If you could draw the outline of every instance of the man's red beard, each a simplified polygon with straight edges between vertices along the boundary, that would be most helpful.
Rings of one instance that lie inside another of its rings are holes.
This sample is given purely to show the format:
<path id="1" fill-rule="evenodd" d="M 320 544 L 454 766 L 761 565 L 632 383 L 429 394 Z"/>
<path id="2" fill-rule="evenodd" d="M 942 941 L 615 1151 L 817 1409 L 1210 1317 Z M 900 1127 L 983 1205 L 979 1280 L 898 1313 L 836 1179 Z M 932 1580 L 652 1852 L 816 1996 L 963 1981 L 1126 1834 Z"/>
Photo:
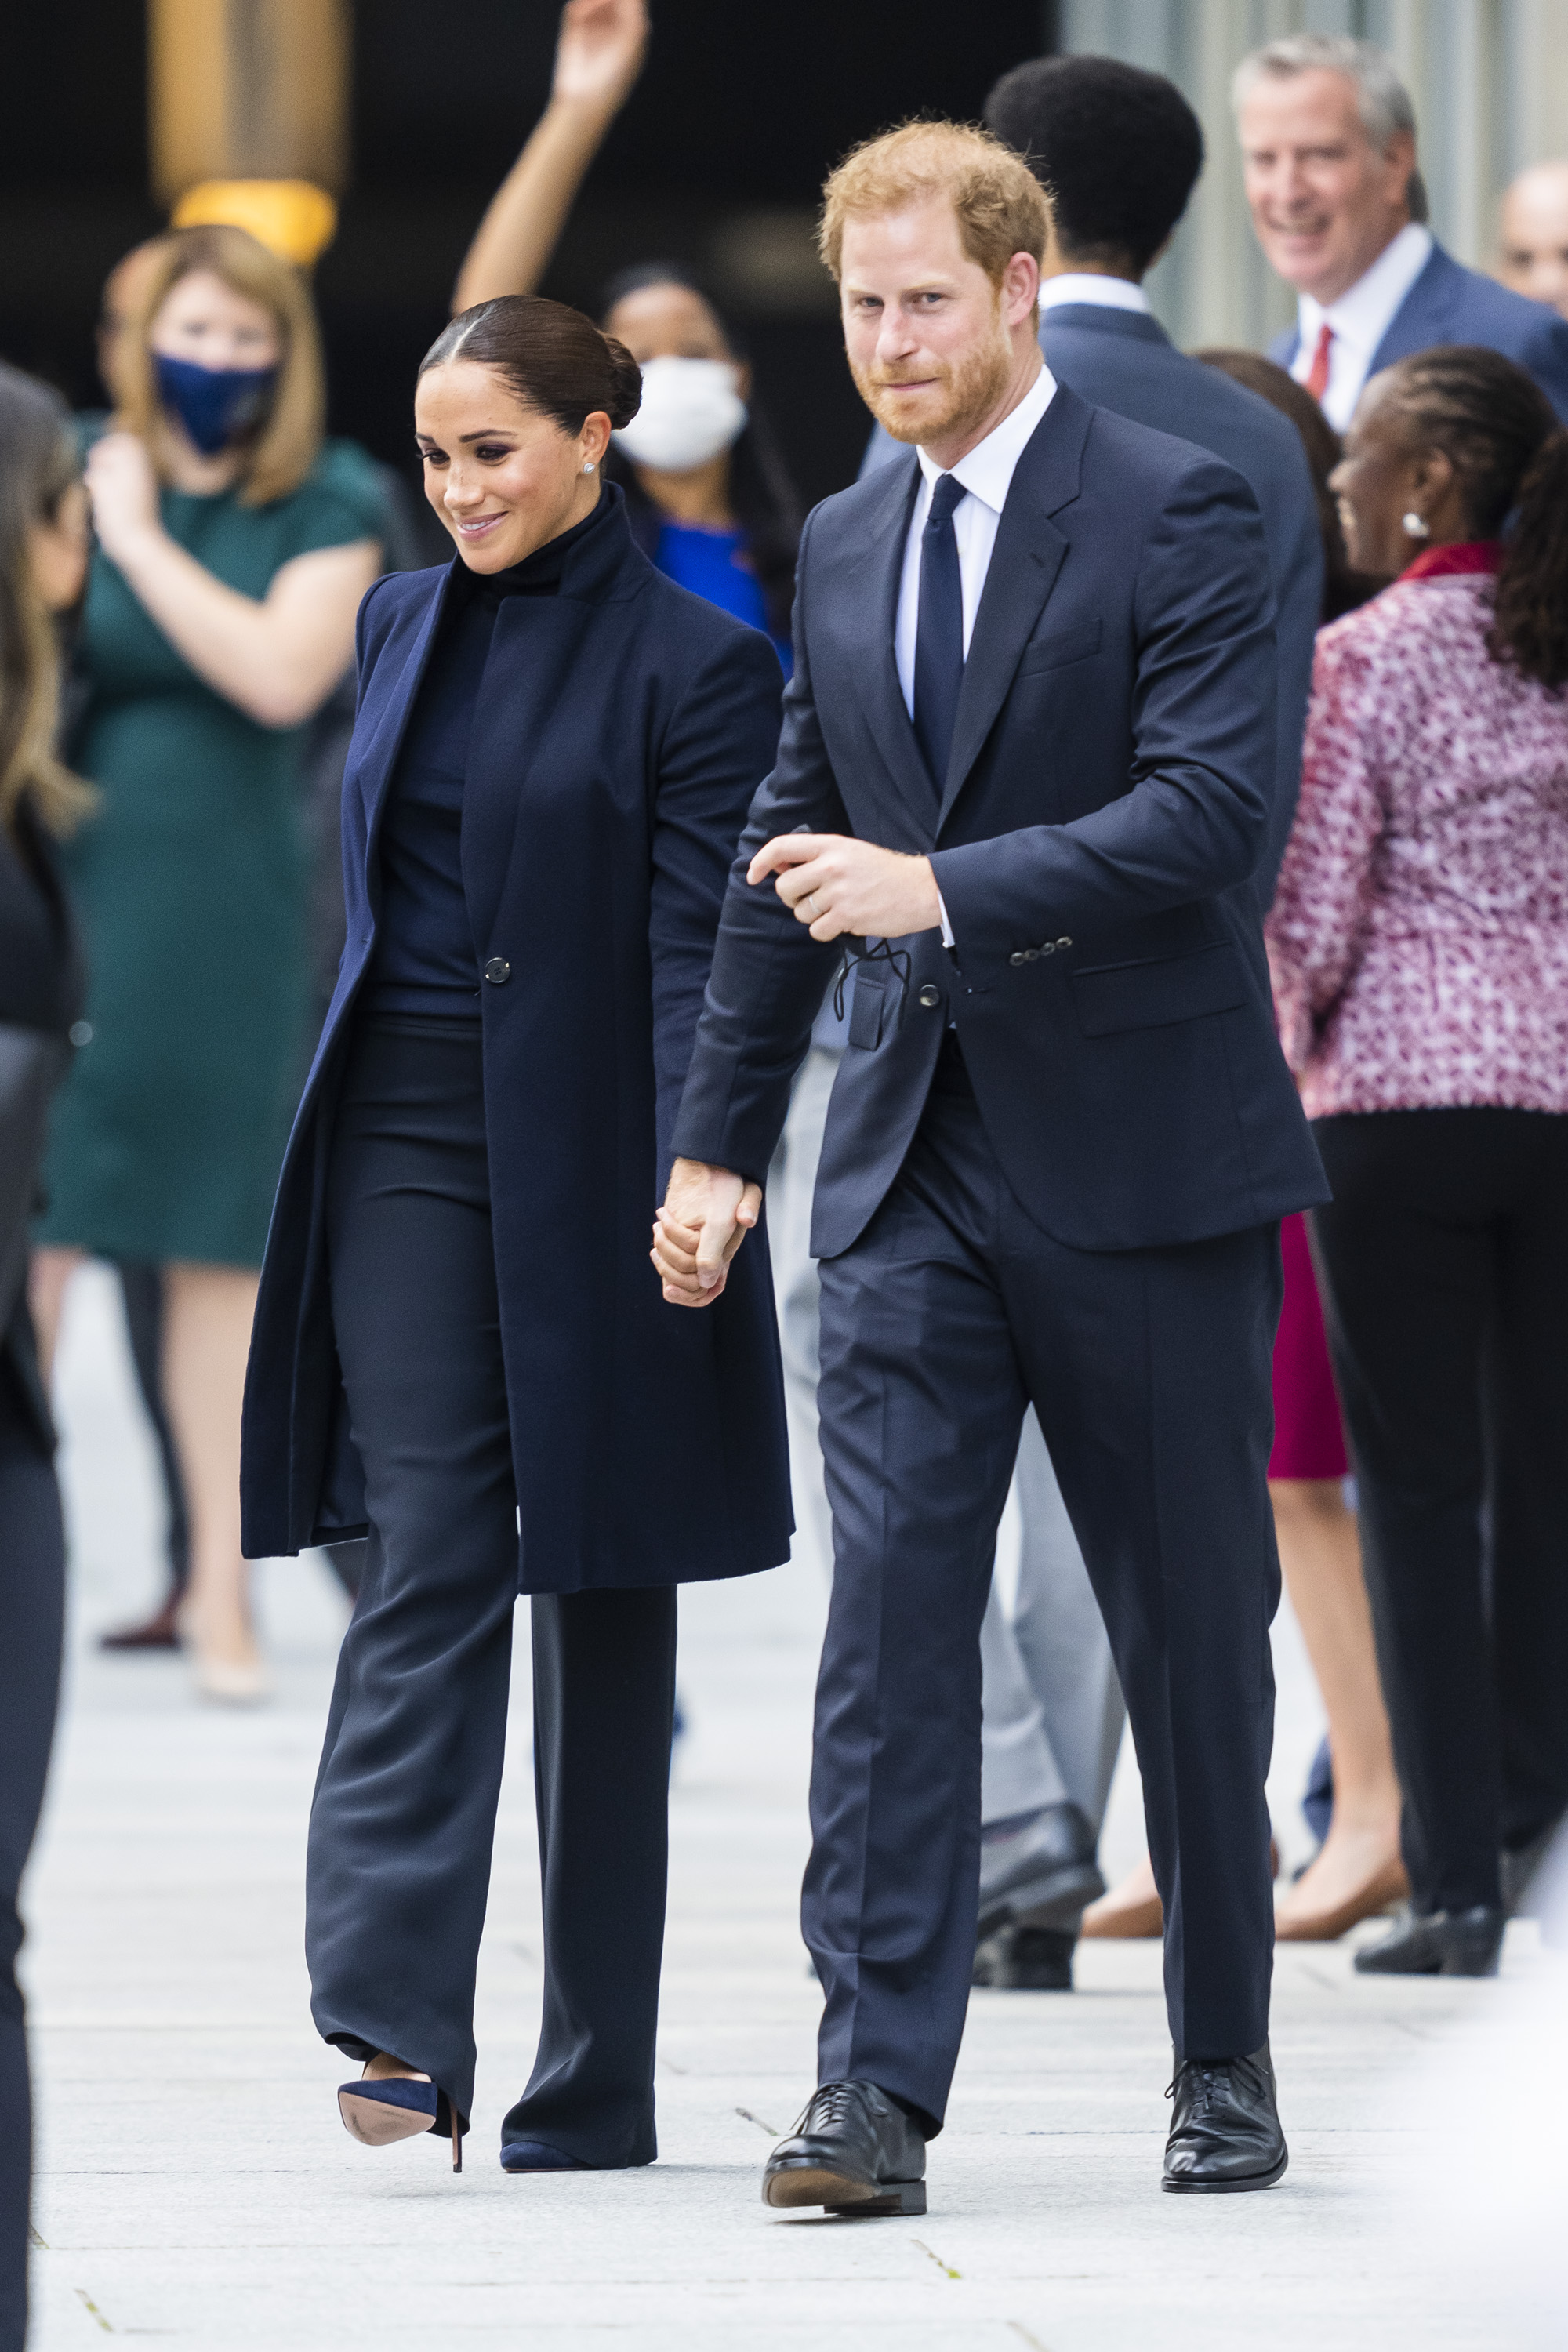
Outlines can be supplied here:
<path id="1" fill-rule="evenodd" d="M 930 442 L 963 433 L 981 421 L 1000 398 L 1013 363 L 1012 347 L 1001 324 L 998 301 L 994 339 L 935 370 L 940 405 L 933 406 L 927 392 L 917 424 L 911 412 L 906 412 L 901 422 L 897 397 L 900 383 L 877 377 L 850 362 L 853 379 L 865 404 L 893 438 L 907 442 Z M 925 387 L 931 378 L 914 379 Z"/>

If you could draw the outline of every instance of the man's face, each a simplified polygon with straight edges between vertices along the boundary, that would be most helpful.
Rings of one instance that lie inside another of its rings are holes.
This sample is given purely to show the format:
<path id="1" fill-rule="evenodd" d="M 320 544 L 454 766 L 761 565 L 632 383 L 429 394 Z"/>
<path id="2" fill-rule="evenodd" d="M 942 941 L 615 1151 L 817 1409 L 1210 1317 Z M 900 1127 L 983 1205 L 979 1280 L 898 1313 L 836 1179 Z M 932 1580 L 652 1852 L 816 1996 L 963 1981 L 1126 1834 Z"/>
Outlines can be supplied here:
<path id="1" fill-rule="evenodd" d="M 1346 74 L 1326 68 L 1258 80 L 1239 112 L 1247 195 L 1258 241 L 1270 266 L 1295 289 L 1328 306 L 1355 284 L 1408 219 L 1407 183 L 1415 163 L 1414 142 L 1399 133 L 1384 154 L 1373 146 L 1360 118 L 1355 85 Z"/>
<path id="2" fill-rule="evenodd" d="M 1568 162 L 1546 163 L 1520 174 L 1505 195 L 1500 226 L 1501 265 L 1498 274 L 1513 291 L 1552 307 L 1568 319 Z"/>
<path id="3" fill-rule="evenodd" d="M 1033 319 L 1038 284 L 1023 285 L 1032 263 L 1020 275 L 1020 288 L 999 287 L 963 250 L 956 215 L 950 202 L 940 197 L 891 215 L 851 216 L 845 228 L 840 260 L 840 295 L 847 353 L 855 383 L 868 406 L 895 439 L 937 448 L 964 437 L 987 416 L 1005 393 L 1016 361 L 1010 330 L 1025 318 Z"/>

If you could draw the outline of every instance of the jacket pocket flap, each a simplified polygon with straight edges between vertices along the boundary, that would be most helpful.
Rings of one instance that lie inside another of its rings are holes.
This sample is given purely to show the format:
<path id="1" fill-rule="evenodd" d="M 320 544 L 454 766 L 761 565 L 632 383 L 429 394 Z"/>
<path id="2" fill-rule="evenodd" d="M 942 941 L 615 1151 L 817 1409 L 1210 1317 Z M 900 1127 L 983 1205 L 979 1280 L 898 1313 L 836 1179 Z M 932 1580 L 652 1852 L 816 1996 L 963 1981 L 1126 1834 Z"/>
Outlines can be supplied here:
<path id="1" fill-rule="evenodd" d="M 1241 1007 L 1247 1000 L 1247 980 L 1234 946 L 1224 940 L 1178 957 L 1131 962 L 1083 971 L 1072 976 L 1072 995 L 1081 1029 L 1088 1037 L 1169 1024 Z"/>
<path id="2" fill-rule="evenodd" d="M 1101 641 L 1101 622 L 1098 617 L 1076 626 L 1041 638 L 1026 646 L 1017 674 L 1020 678 L 1047 672 L 1100 652 Z"/>

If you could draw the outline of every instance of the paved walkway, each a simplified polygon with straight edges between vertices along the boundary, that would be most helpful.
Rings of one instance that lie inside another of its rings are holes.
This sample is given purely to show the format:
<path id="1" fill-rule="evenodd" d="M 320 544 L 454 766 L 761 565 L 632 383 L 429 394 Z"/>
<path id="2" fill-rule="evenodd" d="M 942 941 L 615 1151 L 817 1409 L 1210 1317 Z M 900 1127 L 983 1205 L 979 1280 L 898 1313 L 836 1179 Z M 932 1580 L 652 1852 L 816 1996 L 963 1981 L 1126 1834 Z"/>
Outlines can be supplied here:
<path id="1" fill-rule="evenodd" d="M 1285 2183 L 1263 2198 L 1172 2200 L 1158 2193 L 1168 2061 L 1155 1946 L 1084 1947 L 1075 1996 L 976 1994 L 946 2136 L 931 2149 L 930 2215 L 915 2223 L 773 2220 L 759 2203 L 760 2161 L 812 2084 L 816 1998 L 795 1928 L 812 1671 L 823 1596 L 799 1570 L 689 1593 L 683 1602 L 681 1690 L 692 1723 L 674 1784 L 672 1884 L 659 2069 L 661 2161 L 637 2174 L 511 2180 L 494 2163 L 498 2123 L 527 2074 L 541 1984 L 525 1682 L 520 1678 L 479 1994 L 480 2088 L 466 2175 L 453 2179 L 434 2139 L 369 2152 L 346 2138 L 331 2094 L 343 2068 L 310 2032 L 300 1943 L 304 1825 L 342 1606 L 319 1561 L 269 1564 L 261 1595 L 281 1692 L 270 1708 L 238 1717 L 195 1705 L 177 1661 L 102 1659 L 86 1637 L 142 1600 L 153 1580 L 152 1467 L 130 1403 L 106 1286 L 89 1278 L 74 1304 L 65 1368 L 78 1631 L 45 1834 L 28 1893 L 33 2036 L 41 2092 L 35 2347 L 56 2352 L 134 2336 L 212 2352 L 400 2345 L 745 2352 L 1147 2351 L 1387 2352 L 1392 2345 L 1513 2352 L 1565 2339 L 1481 2311 L 1477 2265 L 1515 2260 L 1479 2231 L 1473 2196 L 1478 2123 L 1464 2085 L 1521 2076 L 1520 2042 L 1542 2063 L 1537 2005 L 1563 1992 L 1530 1926 L 1514 1928 L 1502 1987 L 1355 1979 L 1343 1948 L 1281 1951 L 1274 2042 L 1293 2161 Z M 1301 1839 L 1290 1800 L 1317 1726 L 1289 1628 L 1284 1629 L 1278 1817 L 1288 1843 Z M 1441 2189 L 1400 2200 L 1402 2180 L 1453 2179 L 1426 2153 L 1451 2147 L 1467 2183 L 1464 2228 L 1447 2226 Z M 1124 1769 L 1110 1827 L 1111 1862 L 1129 1859 L 1138 1835 L 1136 1776 Z M 1446 2140 L 1424 2119 L 1422 2074 L 1449 2099 Z M 1467 2058 L 1465 2026 L 1493 2040 Z M 1568 2073 L 1558 2042 L 1556 2114 Z"/>

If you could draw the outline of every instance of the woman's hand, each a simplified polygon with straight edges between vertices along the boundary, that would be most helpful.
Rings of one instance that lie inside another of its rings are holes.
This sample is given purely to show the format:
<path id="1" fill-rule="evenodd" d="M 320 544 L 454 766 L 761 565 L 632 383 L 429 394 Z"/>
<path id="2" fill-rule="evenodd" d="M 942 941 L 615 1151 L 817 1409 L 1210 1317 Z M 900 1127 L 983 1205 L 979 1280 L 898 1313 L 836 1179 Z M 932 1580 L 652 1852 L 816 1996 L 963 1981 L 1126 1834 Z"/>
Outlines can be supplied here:
<path id="1" fill-rule="evenodd" d="M 84 478 L 91 502 L 94 527 L 105 552 L 117 563 L 150 538 L 162 536 L 157 478 L 147 447 L 138 436 L 127 432 L 112 432 L 100 438 L 89 452 Z"/>
<path id="2" fill-rule="evenodd" d="M 646 0 L 568 0 L 561 19 L 552 93 L 554 101 L 590 109 L 607 117 L 620 110 L 641 72 L 649 34 Z"/>

